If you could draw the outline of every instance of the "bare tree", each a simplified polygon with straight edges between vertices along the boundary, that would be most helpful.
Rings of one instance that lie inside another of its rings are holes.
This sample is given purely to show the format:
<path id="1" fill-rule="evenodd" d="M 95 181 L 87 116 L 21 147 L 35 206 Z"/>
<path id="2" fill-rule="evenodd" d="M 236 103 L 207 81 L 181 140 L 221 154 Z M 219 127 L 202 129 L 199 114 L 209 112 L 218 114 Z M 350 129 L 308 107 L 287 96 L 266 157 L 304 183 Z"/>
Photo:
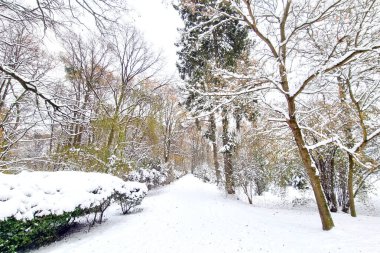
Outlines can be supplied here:
<path id="1" fill-rule="evenodd" d="M 71 102 L 77 110 L 72 110 L 71 115 L 72 121 L 67 130 L 71 136 L 69 142 L 71 146 L 77 146 L 81 144 L 84 132 L 88 132 L 89 124 L 92 117 L 105 108 L 104 91 L 108 84 L 113 82 L 110 70 L 110 49 L 100 37 L 93 36 L 85 40 L 77 35 L 72 36 L 67 36 L 64 45 L 66 52 L 61 58 L 65 65 L 66 77 L 71 85 L 70 92 L 73 97 Z"/>
<path id="2" fill-rule="evenodd" d="M 8 157 L 9 151 L 15 149 L 21 140 L 26 141 L 31 139 L 28 135 L 35 126 L 45 127 L 44 121 L 47 115 L 40 107 L 39 100 L 33 99 L 33 92 L 21 88 L 16 85 L 17 81 L 12 77 L 20 75 L 29 75 L 35 80 L 44 80 L 47 84 L 46 74 L 52 69 L 54 61 L 47 55 L 43 51 L 39 45 L 39 41 L 25 28 L 17 24 L 13 25 L 9 25 L 7 30 L 3 31 L 2 35 L 4 40 L 12 43 L 4 43 L 0 44 L 0 57 L 2 61 L 8 65 L 10 69 L 13 69 L 11 75 L 0 71 L 0 91 L 1 133 L 1 140 L 2 144 L 0 157 L 4 165 L 9 164 L 10 157 Z M 24 157 L 19 154 L 18 158 Z"/>
<path id="3" fill-rule="evenodd" d="M 138 90 L 141 85 L 147 80 L 155 76 L 160 69 L 160 55 L 154 55 L 148 48 L 147 44 L 143 40 L 140 33 L 134 27 L 122 27 L 121 30 L 116 29 L 111 33 L 109 41 L 115 62 L 114 66 L 116 75 L 120 82 L 115 88 L 111 86 L 113 103 L 114 109 L 111 116 L 113 120 L 112 126 L 108 138 L 108 147 L 112 145 L 117 129 L 117 124 L 124 120 L 123 115 L 129 110 L 133 111 L 137 103 L 135 103 L 131 106 L 128 99 L 134 90 Z"/>
<path id="4" fill-rule="evenodd" d="M 60 28 L 64 28 L 68 23 L 73 22 L 78 24 L 85 25 L 81 17 L 91 16 L 96 24 L 101 30 L 105 30 L 109 23 L 113 23 L 118 19 L 120 12 L 126 10 L 124 1 L 104 1 L 72 0 L 68 1 L 56 0 L 41 1 L 37 0 L 26 3 L 11 1 L 0 1 L 0 33 L 5 33 L 10 28 L 10 24 L 15 25 L 35 34 L 41 34 L 41 39 L 44 35 L 39 28 L 43 27 L 45 31 L 49 29 L 58 35 L 61 31 Z M 19 72 L 6 62 L 0 61 L 0 71 L 13 79 L 25 90 L 33 93 L 39 98 L 43 100 L 47 105 L 51 106 L 54 110 L 61 111 L 61 107 L 49 96 L 45 95 L 39 86 L 41 86 L 39 80 L 34 79 L 30 76 Z M 6 45 L 13 45 L 15 41 L 2 39 L 0 42 Z"/>

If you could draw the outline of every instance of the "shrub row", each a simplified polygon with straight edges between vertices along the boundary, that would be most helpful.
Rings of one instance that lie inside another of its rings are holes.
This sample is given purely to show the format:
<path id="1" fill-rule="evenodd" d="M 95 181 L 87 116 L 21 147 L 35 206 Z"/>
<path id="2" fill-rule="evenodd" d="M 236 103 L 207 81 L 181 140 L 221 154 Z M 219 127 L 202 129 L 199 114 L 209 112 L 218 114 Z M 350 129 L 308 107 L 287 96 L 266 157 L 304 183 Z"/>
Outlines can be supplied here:
<path id="1" fill-rule="evenodd" d="M 77 218 L 85 216 L 90 225 L 102 222 L 105 210 L 114 202 L 118 203 L 121 207 L 122 213 L 125 214 L 141 203 L 147 192 L 146 185 L 133 182 L 125 182 L 118 178 L 105 174 L 77 172 L 35 172 L 31 173 L 20 173 L 23 175 L 8 175 L 0 174 L 0 211 L 0 253 L 13 253 L 35 248 L 56 240 L 74 224 Z"/>
<path id="2" fill-rule="evenodd" d="M 17 220 L 14 216 L 0 222 L 0 252 L 5 253 L 11 253 L 23 251 L 29 249 L 37 248 L 48 243 L 55 241 L 71 227 L 75 224 L 75 219 L 86 215 L 91 219 L 87 219 L 90 226 L 102 222 L 105 210 L 109 207 L 112 202 L 117 202 L 120 206 L 123 214 L 129 213 L 131 209 L 141 204 L 142 201 L 146 194 L 146 192 L 141 189 L 135 188 L 130 194 L 122 193 L 116 191 L 110 197 L 106 199 L 97 206 L 92 206 L 89 208 L 85 208 L 77 207 L 73 212 L 65 212 L 59 215 L 54 215 L 52 214 L 40 217 L 38 216 L 31 220 Z"/>

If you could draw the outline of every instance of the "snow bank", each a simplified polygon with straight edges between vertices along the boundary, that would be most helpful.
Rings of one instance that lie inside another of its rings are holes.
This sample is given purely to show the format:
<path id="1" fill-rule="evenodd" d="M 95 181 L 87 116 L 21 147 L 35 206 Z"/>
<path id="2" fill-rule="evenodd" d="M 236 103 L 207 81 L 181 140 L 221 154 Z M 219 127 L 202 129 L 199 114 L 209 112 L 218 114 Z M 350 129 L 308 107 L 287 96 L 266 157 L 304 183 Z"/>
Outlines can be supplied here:
<path id="1" fill-rule="evenodd" d="M 125 182 L 119 178 L 111 175 L 91 172 L 61 171 L 56 172 L 25 172 L 15 175 L 11 175 L 0 173 L 0 220 L 4 220 L 10 217 L 14 217 L 19 220 L 24 219 L 28 220 L 32 219 L 36 216 L 42 216 L 52 214 L 59 215 L 65 212 L 69 212 L 73 211 L 78 207 L 83 209 L 98 206 L 106 199 L 111 197 L 114 193 L 124 194 L 133 198 L 143 195 L 142 198 L 146 195 L 147 189 L 145 185 L 137 182 Z"/>

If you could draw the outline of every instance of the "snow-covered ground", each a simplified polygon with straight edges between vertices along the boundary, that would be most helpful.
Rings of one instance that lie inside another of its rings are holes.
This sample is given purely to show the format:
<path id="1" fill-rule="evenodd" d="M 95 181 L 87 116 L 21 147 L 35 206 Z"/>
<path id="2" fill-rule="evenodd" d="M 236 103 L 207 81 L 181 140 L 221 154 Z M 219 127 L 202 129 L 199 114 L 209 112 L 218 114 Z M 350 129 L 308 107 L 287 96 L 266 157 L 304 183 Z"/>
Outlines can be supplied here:
<path id="1" fill-rule="evenodd" d="M 289 186 L 285 188 L 273 187 L 268 191 L 263 193 L 262 196 L 253 195 L 253 206 L 258 207 L 272 209 L 285 209 L 305 211 L 311 212 L 313 211 L 317 212 L 317 208 L 314 195 L 311 189 L 305 190 L 298 190 L 293 187 Z M 374 181 L 372 189 L 365 195 L 359 194 L 356 198 L 356 210 L 359 215 L 370 216 L 376 216 L 380 217 L 380 181 Z M 236 194 L 240 200 L 248 203 L 247 197 L 241 189 Z"/>
<path id="2" fill-rule="evenodd" d="M 98 253 L 113 253 L 126 252 L 130 253 L 189 252 L 199 253 L 222 252 L 295 252 L 322 253 L 333 252 L 356 253 L 360 252 L 371 253 L 380 252 L 380 217 L 361 216 L 353 218 L 346 214 L 333 214 L 336 227 L 328 232 L 322 231 L 318 215 L 315 211 L 305 210 L 295 210 L 253 207 L 241 201 L 229 198 L 224 195 L 213 185 L 203 183 L 191 175 L 187 175 L 171 185 L 150 192 L 142 204 L 143 211 L 127 216 L 116 215 L 116 210 L 110 211 L 107 222 L 88 231 L 77 232 L 58 242 L 34 252 L 35 253 Z"/>

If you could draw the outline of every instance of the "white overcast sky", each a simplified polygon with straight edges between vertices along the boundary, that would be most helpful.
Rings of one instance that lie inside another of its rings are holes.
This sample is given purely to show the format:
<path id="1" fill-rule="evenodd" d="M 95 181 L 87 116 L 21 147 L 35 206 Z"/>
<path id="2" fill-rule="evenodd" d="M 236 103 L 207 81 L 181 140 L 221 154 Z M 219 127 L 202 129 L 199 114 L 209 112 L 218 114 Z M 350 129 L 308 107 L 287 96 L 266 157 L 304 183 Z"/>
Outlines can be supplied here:
<path id="1" fill-rule="evenodd" d="M 178 72 L 176 66 L 176 62 L 177 58 L 176 53 L 177 49 L 174 44 L 176 43 L 180 36 L 177 30 L 178 28 L 183 26 L 183 23 L 177 11 L 172 7 L 171 2 L 174 0 L 125 0 L 128 1 L 128 6 L 131 10 L 126 15 L 126 20 L 130 20 L 143 34 L 144 38 L 153 51 L 157 52 L 161 52 L 164 62 L 163 76 L 167 77 L 171 76 L 175 78 L 178 77 Z M 51 35 L 44 38 L 44 39 L 49 51 L 58 53 L 63 50 L 55 35 Z M 56 71 L 54 75 L 64 75 L 64 69 Z M 86 29 L 82 27 L 81 29 Z"/>
<path id="2" fill-rule="evenodd" d="M 177 28 L 184 26 L 179 16 L 170 3 L 170 0 L 129 0 L 129 4 L 132 9 L 131 14 L 136 26 L 141 31 L 142 31 L 147 42 L 152 46 L 155 51 L 161 51 L 166 61 L 165 67 L 169 74 L 177 73 L 175 65 L 176 61 L 176 48 L 173 44 L 179 39 L 179 35 Z"/>

